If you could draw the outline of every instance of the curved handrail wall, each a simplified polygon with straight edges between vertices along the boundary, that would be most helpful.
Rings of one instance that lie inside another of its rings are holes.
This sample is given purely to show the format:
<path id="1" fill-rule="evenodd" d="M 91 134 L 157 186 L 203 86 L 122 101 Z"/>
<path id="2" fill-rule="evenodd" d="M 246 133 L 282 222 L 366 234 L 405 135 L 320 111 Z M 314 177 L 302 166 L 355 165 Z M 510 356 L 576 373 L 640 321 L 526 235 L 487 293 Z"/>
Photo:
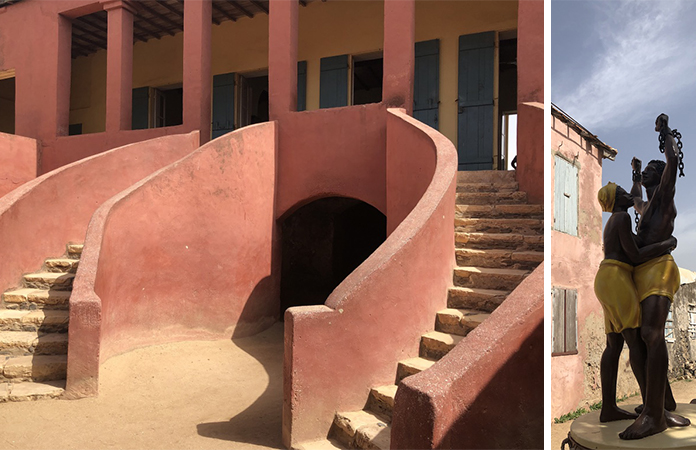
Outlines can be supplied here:
<path id="1" fill-rule="evenodd" d="M 428 369 L 403 380 L 396 394 L 392 423 L 391 444 L 393 449 L 474 448 L 543 448 L 543 389 L 544 383 L 543 332 L 543 262 L 528 276 L 488 318 L 444 357 Z"/>
<path id="2" fill-rule="evenodd" d="M 289 308 L 285 314 L 285 341 L 283 431 L 284 444 L 289 447 L 301 442 L 325 437 L 336 410 L 362 409 L 370 387 L 393 382 L 398 359 L 417 354 L 418 336 L 432 327 L 433 313 L 444 305 L 454 263 L 453 208 L 456 183 L 456 153 L 452 144 L 440 134 L 405 114 L 402 110 L 388 110 L 386 128 L 386 207 L 393 232 L 382 245 L 335 289 L 324 305 Z M 391 221 L 395 217 L 405 217 L 396 227 Z M 403 165 L 404 159 L 414 162 Z"/>
<path id="3" fill-rule="evenodd" d="M 67 242 L 82 242 L 90 219 L 95 210 L 107 199 L 143 177 L 191 152 L 198 146 L 198 131 L 189 134 L 164 137 L 122 147 L 67 165 L 26 183 L 0 199 L 0 244 L 6 257 L 0 267 L 0 289 L 4 290 L 18 284 L 22 274 L 39 269 L 46 257 L 63 255 Z"/>
<path id="4" fill-rule="evenodd" d="M 71 304 L 67 394 L 76 397 L 97 394 L 99 364 L 114 355 L 140 346 L 185 339 L 216 338 L 250 335 L 261 331 L 278 320 L 278 278 L 273 276 L 274 208 L 276 149 L 276 123 L 270 122 L 243 128 L 208 143 L 184 158 L 158 171 L 110 199 L 96 212 L 88 229 L 83 257 L 76 279 Z"/>

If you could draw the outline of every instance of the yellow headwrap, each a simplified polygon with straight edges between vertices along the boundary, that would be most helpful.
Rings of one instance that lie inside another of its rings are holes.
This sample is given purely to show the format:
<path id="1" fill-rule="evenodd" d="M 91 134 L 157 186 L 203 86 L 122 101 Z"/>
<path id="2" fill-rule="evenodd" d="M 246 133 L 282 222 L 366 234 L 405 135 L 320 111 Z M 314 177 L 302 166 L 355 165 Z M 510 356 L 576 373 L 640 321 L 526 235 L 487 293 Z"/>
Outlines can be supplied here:
<path id="1" fill-rule="evenodd" d="M 614 207 L 616 195 L 616 190 L 617 186 L 614 182 L 610 182 L 598 191 L 598 199 L 603 211 L 606 212 L 612 212 Z"/>

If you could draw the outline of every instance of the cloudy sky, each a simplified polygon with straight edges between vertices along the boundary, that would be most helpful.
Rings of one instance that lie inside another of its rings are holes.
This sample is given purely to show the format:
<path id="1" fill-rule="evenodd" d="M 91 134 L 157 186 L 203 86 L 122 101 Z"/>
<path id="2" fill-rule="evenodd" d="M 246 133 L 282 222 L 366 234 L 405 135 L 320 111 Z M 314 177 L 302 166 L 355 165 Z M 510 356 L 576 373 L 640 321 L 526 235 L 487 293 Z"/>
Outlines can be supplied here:
<path id="1" fill-rule="evenodd" d="M 650 159 L 664 159 L 658 148 L 657 134 L 654 130 L 655 117 L 663 112 L 670 116 L 670 126 L 681 131 L 684 149 L 685 176 L 677 180 L 675 235 L 680 243 L 673 254 L 679 266 L 696 271 L 696 202 L 691 200 L 696 190 L 696 0 L 551 0 L 552 41 L 552 102 L 562 109 L 607 144 L 619 150 L 615 162 L 605 160 L 603 168 L 603 182 L 613 181 L 625 187 L 631 186 L 630 160 L 634 155 L 643 161 L 643 167 Z M 605 222 L 609 214 L 603 213 Z"/>

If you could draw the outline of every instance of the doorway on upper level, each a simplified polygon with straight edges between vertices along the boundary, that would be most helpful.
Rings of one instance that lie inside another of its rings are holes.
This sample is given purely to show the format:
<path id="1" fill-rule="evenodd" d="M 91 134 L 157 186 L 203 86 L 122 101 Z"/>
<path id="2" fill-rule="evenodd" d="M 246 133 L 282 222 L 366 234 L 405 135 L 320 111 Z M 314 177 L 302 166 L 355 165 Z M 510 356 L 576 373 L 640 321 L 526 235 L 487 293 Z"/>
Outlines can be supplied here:
<path id="1" fill-rule="evenodd" d="M 0 132 L 11 134 L 15 134 L 15 90 L 16 88 L 14 70 L 9 70 L 5 71 L 0 71 Z"/>

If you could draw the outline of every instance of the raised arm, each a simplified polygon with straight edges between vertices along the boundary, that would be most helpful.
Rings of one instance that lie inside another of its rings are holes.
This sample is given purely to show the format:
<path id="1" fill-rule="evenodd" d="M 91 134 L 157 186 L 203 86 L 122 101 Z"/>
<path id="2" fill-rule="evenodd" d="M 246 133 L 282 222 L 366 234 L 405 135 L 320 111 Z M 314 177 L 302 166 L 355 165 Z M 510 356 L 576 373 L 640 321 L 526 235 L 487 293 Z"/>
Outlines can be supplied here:
<path id="1" fill-rule="evenodd" d="M 671 201 L 674 199 L 678 165 L 677 145 L 671 130 L 668 125 L 668 116 L 662 113 L 656 120 L 656 130 L 665 136 L 665 150 L 666 166 L 662 175 L 660 186 L 655 194 L 661 196 L 664 201 Z"/>
<path id="2" fill-rule="evenodd" d="M 676 247 L 676 240 L 673 236 L 666 240 L 640 248 L 636 245 L 635 237 L 631 230 L 631 223 L 629 214 L 623 214 L 616 218 L 619 222 L 617 226 L 618 233 L 622 249 L 631 262 L 635 265 L 643 263 L 649 260 L 667 253 L 667 252 Z"/>
<path id="3" fill-rule="evenodd" d="M 634 207 L 637 212 L 642 215 L 645 203 L 642 198 L 642 191 L 641 176 L 642 164 L 641 160 L 634 157 L 631 162 L 632 170 L 632 178 L 633 184 L 630 193 L 632 195 L 634 202 Z"/>

